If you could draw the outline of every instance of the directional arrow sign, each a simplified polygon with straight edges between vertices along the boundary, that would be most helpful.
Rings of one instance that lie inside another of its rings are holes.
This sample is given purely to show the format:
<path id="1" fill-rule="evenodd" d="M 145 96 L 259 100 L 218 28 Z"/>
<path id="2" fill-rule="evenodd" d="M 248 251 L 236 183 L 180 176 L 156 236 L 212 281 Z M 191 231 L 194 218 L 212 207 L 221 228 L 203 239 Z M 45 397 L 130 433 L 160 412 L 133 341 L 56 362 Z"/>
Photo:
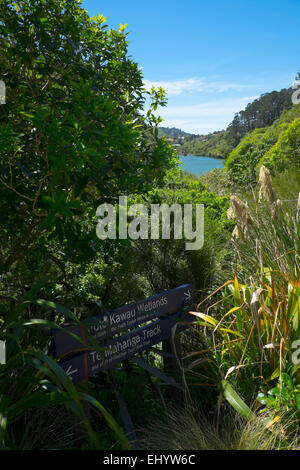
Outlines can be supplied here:
<path id="1" fill-rule="evenodd" d="M 189 283 L 173 289 L 163 292 L 155 296 L 124 306 L 112 311 L 106 315 L 98 315 L 82 322 L 88 327 L 88 332 L 98 342 L 111 337 L 117 333 L 134 328 L 155 318 L 160 315 L 168 315 L 181 310 L 184 306 L 192 303 L 192 287 Z M 71 352 L 86 345 L 92 346 L 86 337 L 84 328 L 79 326 L 72 326 L 64 329 L 64 331 L 58 333 L 52 338 L 51 351 L 56 358 L 62 354 Z M 82 342 L 72 336 L 72 334 L 80 338 Z"/>
<path id="2" fill-rule="evenodd" d="M 64 364 L 63 363 L 59 363 L 62 367 L 68 376 L 73 382 L 73 383 L 77 383 L 85 378 L 85 360 L 84 355 L 80 354 L 72 358 L 72 361 L 69 361 Z"/>
<path id="3" fill-rule="evenodd" d="M 188 301 L 192 298 L 191 291 L 192 290 L 188 289 L 184 292 L 184 297 L 186 301 Z"/>
<path id="4" fill-rule="evenodd" d="M 116 364 L 123 361 L 148 348 L 170 337 L 172 333 L 172 329 L 178 321 L 178 315 L 172 315 L 171 317 L 158 320 L 151 323 L 126 334 L 108 341 L 103 350 L 99 351 L 92 350 L 69 359 L 58 362 L 72 380 L 74 384 L 94 375 L 103 370 L 109 369 Z M 188 326 L 178 323 L 176 327 L 176 333 L 182 332 Z"/>
<path id="5" fill-rule="evenodd" d="M 69 379 L 70 377 L 72 381 L 73 380 L 72 375 L 78 372 L 78 369 L 72 369 L 72 365 L 70 365 L 66 371 L 66 373 L 69 377 Z"/>

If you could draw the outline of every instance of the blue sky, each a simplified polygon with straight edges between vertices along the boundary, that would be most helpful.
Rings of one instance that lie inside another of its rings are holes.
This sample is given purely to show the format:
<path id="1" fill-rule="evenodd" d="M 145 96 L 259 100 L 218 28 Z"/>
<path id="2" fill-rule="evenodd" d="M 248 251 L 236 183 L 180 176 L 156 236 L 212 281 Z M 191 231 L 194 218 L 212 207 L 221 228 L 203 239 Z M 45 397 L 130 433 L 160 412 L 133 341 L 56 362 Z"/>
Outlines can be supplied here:
<path id="1" fill-rule="evenodd" d="M 129 54 L 142 67 L 146 86 L 157 85 L 163 86 L 167 92 L 168 104 L 167 108 L 160 108 L 159 113 L 165 120 L 162 125 L 170 127 L 175 126 L 192 133 L 205 133 L 226 128 L 236 113 L 245 107 L 251 101 L 263 93 L 291 86 L 297 73 L 300 69 L 300 0 L 153 0 L 149 1 L 137 0 L 83 0 L 82 5 L 92 16 L 100 13 L 107 17 L 109 27 L 118 28 L 120 24 L 128 23 Z"/>

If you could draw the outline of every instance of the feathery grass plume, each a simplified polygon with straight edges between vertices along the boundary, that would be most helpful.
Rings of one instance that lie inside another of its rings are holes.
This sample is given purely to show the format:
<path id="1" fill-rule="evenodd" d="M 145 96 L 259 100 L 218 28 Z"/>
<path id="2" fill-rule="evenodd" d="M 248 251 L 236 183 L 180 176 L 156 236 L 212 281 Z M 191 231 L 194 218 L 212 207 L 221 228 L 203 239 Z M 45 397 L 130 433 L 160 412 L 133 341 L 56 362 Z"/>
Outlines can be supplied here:
<path id="1" fill-rule="evenodd" d="M 300 450 L 300 443 L 299 436 L 296 431 L 292 431 L 293 426 L 296 422 L 293 417 L 281 413 L 274 417 L 269 410 L 265 409 L 260 412 L 252 419 L 245 423 L 241 430 L 240 439 L 237 448 L 240 450 Z"/>
<path id="2" fill-rule="evenodd" d="M 172 410 L 168 412 L 164 421 L 160 420 L 152 421 L 146 428 L 142 430 L 139 442 L 141 449 L 150 450 L 300 450 L 299 437 L 294 433 L 289 433 L 291 421 L 286 421 L 282 424 L 282 416 L 274 418 L 268 410 L 255 415 L 248 422 L 230 410 L 226 410 L 226 414 L 217 426 L 212 417 L 194 408 L 193 410 Z"/>
<path id="3" fill-rule="evenodd" d="M 260 189 L 259 192 L 259 203 L 265 200 L 270 203 L 268 204 L 273 204 L 276 200 L 277 198 L 274 189 L 273 189 L 271 176 L 269 171 L 263 164 L 260 169 L 259 176 Z"/>
<path id="4" fill-rule="evenodd" d="M 227 218 L 230 219 L 234 219 L 235 217 L 234 211 L 232 207 L 230 206 L 227 211 Z"/>
<path id="5" fill-rule="evenodd" d="M 227 211 L 227 216 L 230 218 L 236 218 L 237 224 L 232 234 L 233 237 L 241 239 L 246 239 L 248 235 L 249 231 L 249 226 L 251 222 L 248 213 L 248 208 L 247 204 L 242 201 L 238 196 L 232 195 L 230 198 L 230 210 Z"/>
<path id="6" fill-rule="evenodd" d="M 277 221 L 279 219 L 280 211 L 280 210 L 282 206 L 282 201 L 279 199 L 278 199 L 272 204 L 271 213 L 272 219 L 273 221 Z"/>
<path id="7" fill-rule="evenodd" d="M 271 215 L 273 221 L 277 221 L 279 217 L 282 204 L 281 200 L 277 199 L 272 183 L 272 179 L 269 171 L 263 164 L 260 169 L 259 178 L 260 187 L 259 194 L 259 202 L 267 201 L 271 206 Z"/>
<path id="8" fill-rule="evenodd" d="M 140 437 L 138 441 L 141 449 L 148 450 L 234 450 L 234 445 L 238 440 L 235 427 L 231 425 L 218 428 L 213 419 L 207 413 L 199 412 L 196 408 L 188 410 L 186 409 L 169 409 L 165 417 L 161 419 L 157 418 L 153 420 L 144 428 L 140 430 Z"/>
<path id="9" fill-rule="evenodd" d="M 232 233 L 232 237 L 235 238 L 244 239 L 243 232 L 237 224 L 234 228 L 233 232 Z"/>
<path id="10" fill-rule="evenodd" d="M 271 206 L 267 200 L 258 204 L 254 193 L 247 201 L 249 219 L 251 223 L 247 239 L 242 237 L 239 228 L 235 228 L 232 242 L 235 248 L 235 253 L 238 259 L 234 258 L 223 279 L 225 280 L 232 276 L 232 270 L 238 269 L 240 279 L 247 283 L 247 279 L 255 273 L 260 272 L 262 264 L 270 268 L 274 271 L 281 272 L 295 280 L 300 277 L 300 198 L 298 186 L 296 192 L 294 182 L 291 177 L 292 185 L 288 190 L 281 191 L 280 186 L 276 186 L 276 192 L 279 197 Z M 229 215 L 233 214 L 233 209 L 229 211 Z"/>

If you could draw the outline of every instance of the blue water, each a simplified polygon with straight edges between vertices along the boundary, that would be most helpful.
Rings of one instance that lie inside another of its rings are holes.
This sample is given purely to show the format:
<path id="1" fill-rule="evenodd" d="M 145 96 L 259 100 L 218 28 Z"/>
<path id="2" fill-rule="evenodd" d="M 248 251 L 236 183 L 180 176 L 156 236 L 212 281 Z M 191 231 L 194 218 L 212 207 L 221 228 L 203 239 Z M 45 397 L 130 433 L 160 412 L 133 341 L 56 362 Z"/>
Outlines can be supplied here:
<path id="1" fill-rule="evenodd" d="M 212 170 L 215 168 L 224 168 L 224 160 L 217 159 L 209 157 L 195 156 L 187 155 L 189 156 L 180 156 L 180 160 L 181 162 L 180 166 L 183 170 L 196 175 L 199 176 L 204 173 Z"/>

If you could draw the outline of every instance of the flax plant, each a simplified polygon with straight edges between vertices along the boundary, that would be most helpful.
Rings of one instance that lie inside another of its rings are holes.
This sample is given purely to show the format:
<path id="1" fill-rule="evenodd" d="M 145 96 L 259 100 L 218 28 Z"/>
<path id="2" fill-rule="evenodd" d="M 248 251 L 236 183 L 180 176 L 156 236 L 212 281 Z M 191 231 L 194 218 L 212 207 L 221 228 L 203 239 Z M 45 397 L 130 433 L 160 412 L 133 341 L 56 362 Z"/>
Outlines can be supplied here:
<path id="1" fill-rule="evenodd" d="M 279 199 L 274 191 L 270 174 L 263 166 L 260 171 L 260 184 L 259 197 L 248 204 L 236 196 L 231 196 L 231 207 L 228 213 L 228 217 L 237 219 L 232 241 L 237 253 L 232 267 L 235 274 L 198 306 L 197 312 L 190 312 L 196 317 L 196 332 L 201 340 L 202 349 L 191 353 L 186 357 L 186 369 L 190 374 L 190 383 L 194 385 L 216 386 L 238 411 L 249 419 L 251 412 L 247 405 L 255 401 L 259 391 L 266 393 L 279 383 L 279 395 L 281 392 L 282 378 L 288 375 L 293 383 L 295 398 L 293 406 L 300 411 L 300 366 L 295 359 L 295 346 L 300 340 L 300 237 L 299 201 Z"/>
<path id="2" fill-rule="evenodd" d="M 300 394 L 300 365 L 295 362 L 293 358 L 295 342 L 300 339 L 300 282 L 283 277 L 278 280 L 278 276 L 271 269 L 265 269 L 262 280 L 262 284 L 253 280 L 247 285 L 239 282 L 237 277 L 228 281 L 222 286 L 220 300 L 209 310 L 209 314 L 202 312 L 189 312 L 196 317 L 196 330 L 201 337 L 202 343 L 204 337 L 208 348 L 188 354 L 186 358 L 186 370 L 194 374 L 191 383 L 199 385 L 204 383 L 218 386 L 229 400 L 233 402 L 233 396 L 236 390 L 247 403 L 251 403 L 259 390 L 268 390 L 280 379 L 283 373 L 288 373 Z M 238 406 L 243 413 L 243 401 Z M 245 407 L 244 415 L 251 414 Z M 234 388 L 228 389 L 228 384 Z M 235 402 L 239 400 L 238 395 Z"/>

